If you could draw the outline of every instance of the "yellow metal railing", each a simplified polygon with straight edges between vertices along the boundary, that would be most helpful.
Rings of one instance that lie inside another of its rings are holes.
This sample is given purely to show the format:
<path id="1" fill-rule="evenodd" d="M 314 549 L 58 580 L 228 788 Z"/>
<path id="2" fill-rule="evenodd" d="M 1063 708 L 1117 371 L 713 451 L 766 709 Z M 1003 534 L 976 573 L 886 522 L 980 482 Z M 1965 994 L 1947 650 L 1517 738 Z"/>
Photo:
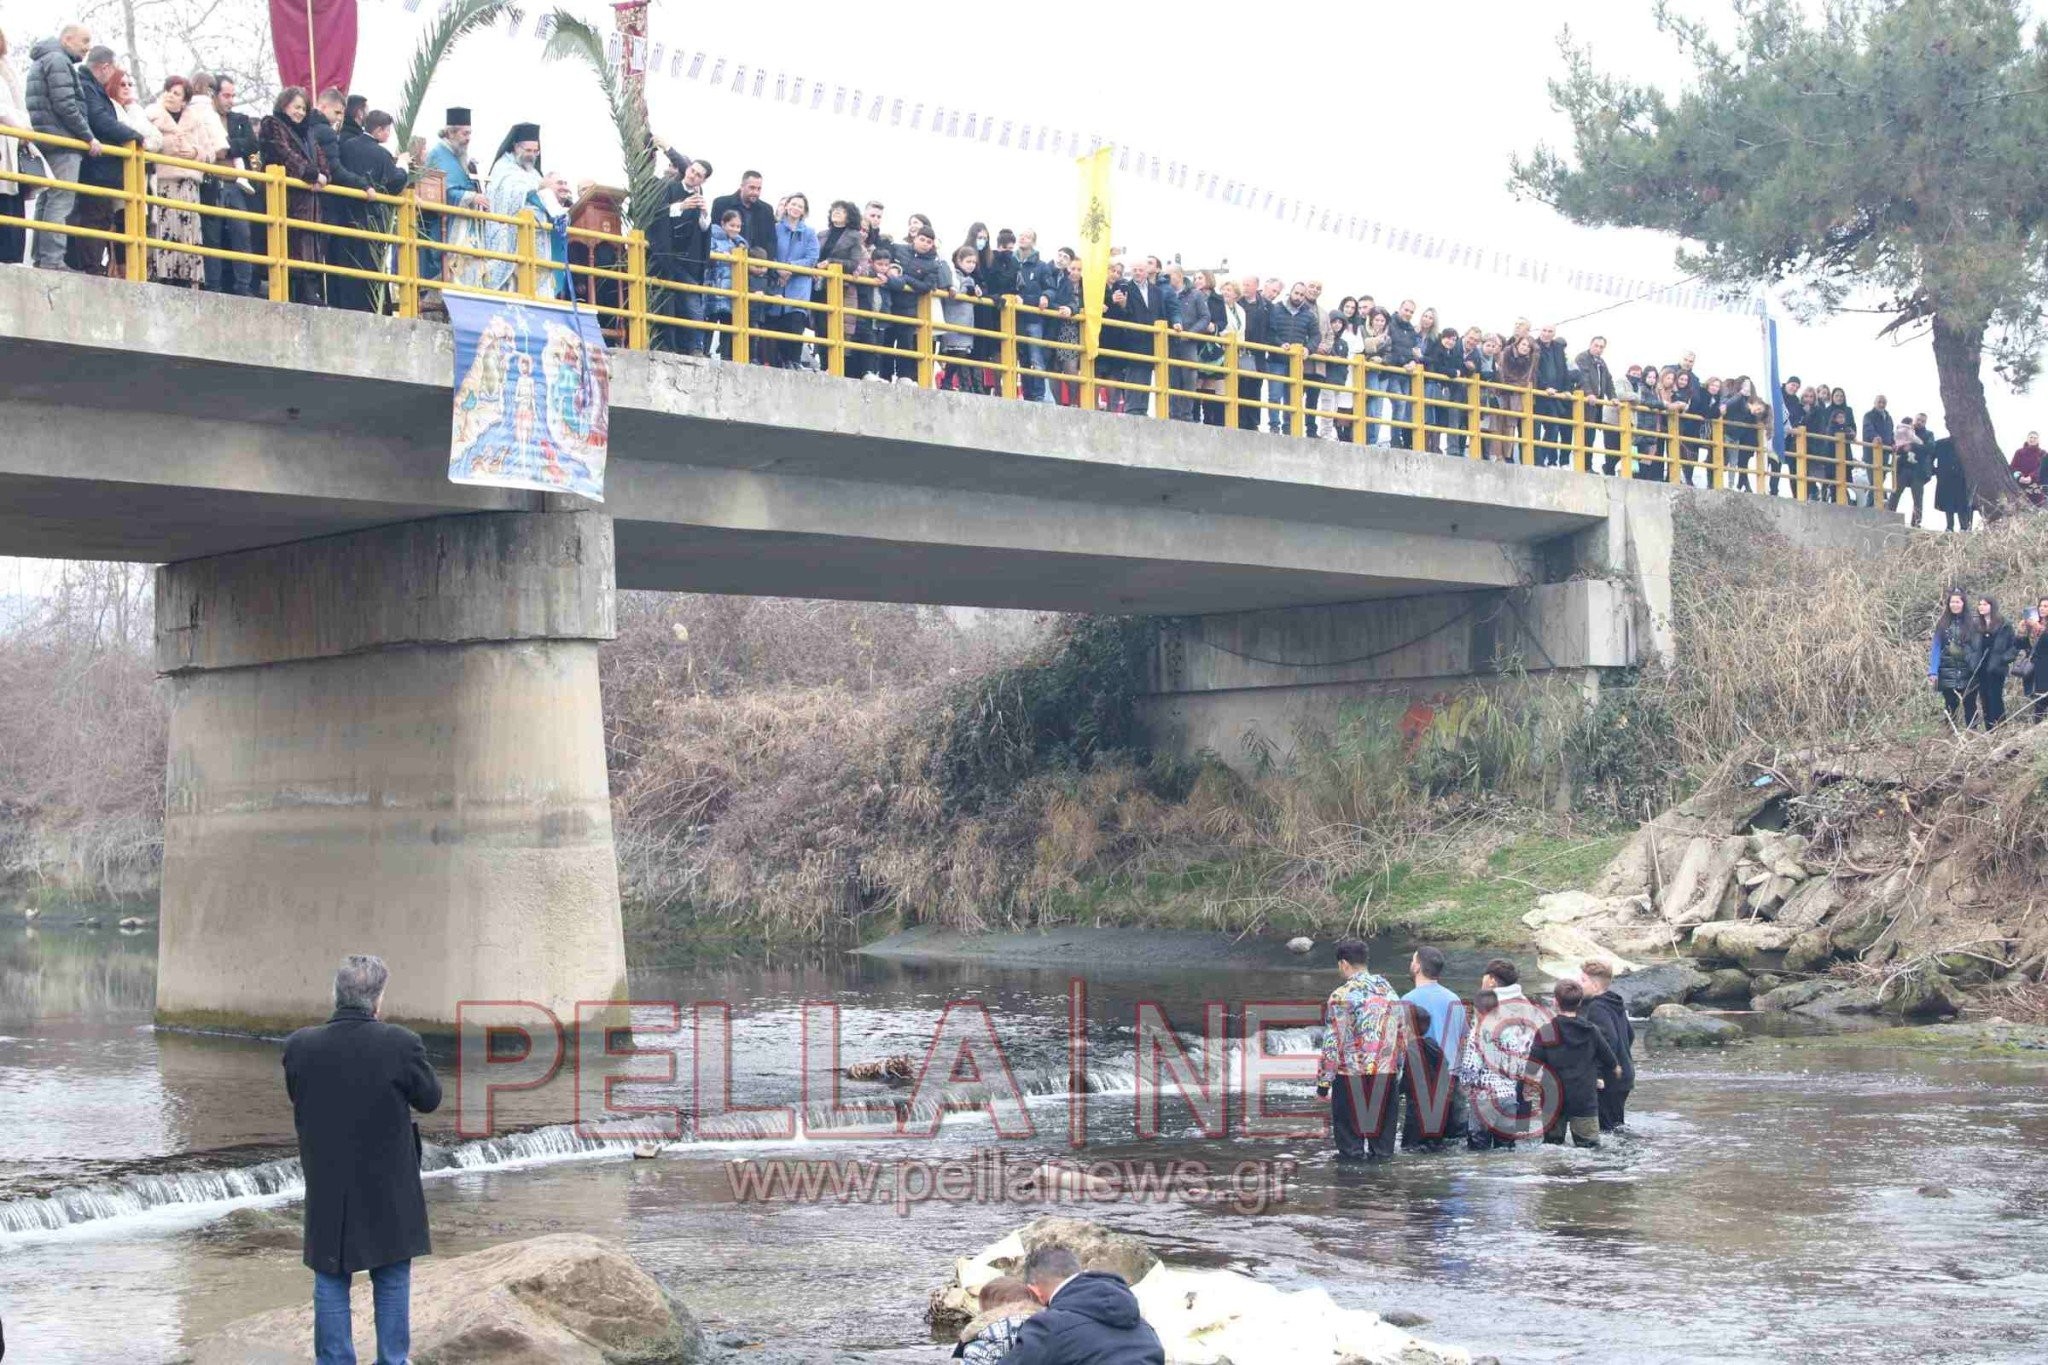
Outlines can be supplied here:
<path id="1" fill-rule="evenodd" d="M 499 279 L 466 278 L 454 287 L 540 298 L 565 289 L 600 320 L 614 346 L 718 351 L 737 363 L 758 362 L 778 347 L 815 346 L 825 372 L 842 377 L 880 360 L 927 389 L 969 370 L 978 389 L 1015 400 L 1036 380 L 1069 406 L 1125 408 L 1139 398 L 1151 417 L 1166 419 L 1176 405 L 1227 428 L 1276 424 L 1300 436 L 1310 419 L 1335 423 L 1340 439 L 1356 444 L 1394 444 L 1459 456 L 1691 482 L 1805 500 L 1876 503 L 1887 493 L 1894 459 L 1884 443 L 1791 430 L 1782 455 L 1772 446 L 1769 416 L 1756 425 L 1694 416 L 1628 397 L 1609 400 L 1322 353 L 1106 318 L 1102 331 L 1124 345 L 1090 344 L 1079 314 L 1026 305 L 1016 296 L 971 298 L 971 322 L 948 321 L 941 305 L 966 298 L 943 290 L 917 294 L 910 314 L 859 306 L 859 290 L 887 289 L 873 276 L 775 261 L 744 250 L 713 254 L 705 273 L 720 285 L 654 275 L 645 234 L 568 229 L 571 261 L 554 261 L 543 248 L 547 230 L 532 214 L 509 216 L 397 195 L 288 181 L 281 167 L 247 171 L 110 145 L 123 170 L 120 188 L 76 184 L 20 171 L 8 177 L 30 189 L 57 188 L 116 201 L 116 230 L 63 226 L 62 233 L 108 244 L 110 274 L 147 282 L 152 253 L 178 252 L 263 268 L 270 300 L 290 301 L 294 279 L 349 278 L 380 286 L 397 317 L 418 317 L 425 294 L 450 281 L 422 276 L 423 255 L 470 264 L 470 277 L 496 266 Z M 262 233 L 261 249 L 248 252 L 163 239 L 151 232 L 150 211 L 245 221 Z M 260 212 L 185 201 L 151 192 L 152 171 L 161 166 L 257 186 Z M 292 215 L 292 198 L 312 193 L 316 212 L 347 203 L 379 207 L 366 228 Z M 56 151 L 89 150 L 68 138 L 0 125 L 0 133 Z M 449 239 L 447 224 L 496 225 L 499 247 Z M 372 269 L 330 260 L 333 243 L 369 243 Z M 811 299 L 790 298 L 768 285 L 772 274 L 811 280 Z M 0 225 L 37 229 L 32 219 L 0 215 Z M 1200 343 L 1217 348 L 1209 361 L 1187 351 Z M 702 319 L 682 305 L 692 295 L 703 299 Z M 1019 328 L 1032 318 L 1041 336 Z"/>

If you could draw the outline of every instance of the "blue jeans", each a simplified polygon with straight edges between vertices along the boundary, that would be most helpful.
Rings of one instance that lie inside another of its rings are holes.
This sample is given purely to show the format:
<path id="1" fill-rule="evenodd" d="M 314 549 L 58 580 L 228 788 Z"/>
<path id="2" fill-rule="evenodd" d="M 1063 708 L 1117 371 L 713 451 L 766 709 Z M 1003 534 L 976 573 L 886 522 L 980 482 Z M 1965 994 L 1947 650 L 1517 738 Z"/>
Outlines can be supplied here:
<path id="1" fill-rule="evenodd" d="M 253 265 L 246 261 L 227 261 L 209 255 L 204 262 L 205 288 L 209 291 L 247 295 L 252 292 Z M 249 253 L 252 245 L 251 226 L 246 220 L 201 215 L 202 243 L 209 247 Z M 219 208 L 252 212 L 250 197 L 231 181 L 209 181 L 217 188 Z"/>
<path id="2" fill-rule="evenodd" d="M 1278 406 L 1267 408 L 1265 414 L 1269 431 L 1280 432 L 1286 431 L 1290 415 L 1285 409 L 1290 400 L 1290 385 L 1279 380 L 1269 379 L 1266 386 L 1268 403 Z M 1286 376 L 1291 372 L 1287 358 L 1260 354 L 1261 367 L 1266 374 Z"/>
<path id="3" fill-rule="evenodd" d="M 54 269 L 64 266 L 67 238 L 59 229 L 66 223 L 76 201 L 76 193 L 70 190 L 44 188 L 37 196 L 35 219 L 38 225 L 35 234 L 33 264 L 39 268 Z M 49 150 L 43 153 L 50 178 L 71 183 L 77 183 L 81 171 L 82 154 L 74 151 Z"/>
<path id="4" fill-rule="evenodd" d="M 1048 368 L 1046 350 L 1043 346 L 1028 344 L 1025 339 L 1038 340 L 1044 337 L 1046 319 L 1036 316 L 1018 316 L 1017 323 L 1019 338 L 1019 363 L 1025 370 L 1044 370 Z M 1043 401 L 1047 400 L 1046 381 L 1042 378 L 1026 375 L 1021 378 L 1022 397 L 1029 401 Z"/>
<path id="5" fill-rule="evenodd" d="M 410 1260 L 380 1266 L 368 1271 L 372 1286 L 377 1346 L 376 1365 L 406 1365 L 410 1349 L 409 1316 Z M 315 1272 L 314 1301 L 315 1365 L 356 1365 L 349 1296 L 352 1275 Z"/>

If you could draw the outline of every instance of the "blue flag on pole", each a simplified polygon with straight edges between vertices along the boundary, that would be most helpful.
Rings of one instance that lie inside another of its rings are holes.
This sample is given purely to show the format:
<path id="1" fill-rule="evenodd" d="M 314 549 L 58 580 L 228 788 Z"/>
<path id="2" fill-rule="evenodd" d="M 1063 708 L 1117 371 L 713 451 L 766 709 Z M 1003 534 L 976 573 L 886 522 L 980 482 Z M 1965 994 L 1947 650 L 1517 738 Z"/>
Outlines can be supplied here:
<path id="1" fill-rule="evenodd" d="M 608 447 L 610 357 L 596 319 L 573 308 L 499 296 L 482 296 L 443 291 L 456 342 L 449 478 L 454 483 L 571 493 L 602 502 Z"/>

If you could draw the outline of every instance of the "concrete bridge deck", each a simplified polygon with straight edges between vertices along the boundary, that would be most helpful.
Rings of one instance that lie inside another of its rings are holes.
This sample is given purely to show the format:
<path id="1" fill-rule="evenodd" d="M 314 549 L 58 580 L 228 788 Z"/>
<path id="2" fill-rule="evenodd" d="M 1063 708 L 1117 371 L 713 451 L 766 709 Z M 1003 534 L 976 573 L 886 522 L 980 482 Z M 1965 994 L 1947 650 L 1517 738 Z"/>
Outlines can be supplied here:
<path id="1" fill-rule="evenodd" d="M 619 587 L 1050 609 L 1185 614 L 1316 604 L 1522 584 L 1537 576 L 1533 548 L 1606 521 L 1623 486 L 1603 478 L 1231 431 L 645 353 L 614 353 L 612 452 L 605 509 L 615 520 Z M 21 269 L 0 274 L 0 553 L 172 562 L 469 510 L 541 510 L 543 495 L 453 486 L 446 479 L 454 343 L 448 327 Z"/>

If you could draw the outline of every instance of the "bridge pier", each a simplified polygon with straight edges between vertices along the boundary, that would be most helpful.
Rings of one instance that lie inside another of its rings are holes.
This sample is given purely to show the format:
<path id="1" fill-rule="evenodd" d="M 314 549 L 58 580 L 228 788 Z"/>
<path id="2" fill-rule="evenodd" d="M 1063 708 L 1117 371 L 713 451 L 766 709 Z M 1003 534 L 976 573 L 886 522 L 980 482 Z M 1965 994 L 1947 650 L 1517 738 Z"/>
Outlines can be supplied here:
<path id="1" fill-rule="evenodd" d="M 270 1033 L 328 1017 L 334 966 L 348 952 L 378 953 L 392 968 L 385 1017 L 446 1034 L 461 1000 L 531 1000 L 572 1021 L 577 1001 L 625 1000 L 626 975 L 599 693 L 598 645 L 614 631 L 613 525 L 605 514 L 580 511 L 453 515 L 163 566 L 157 580 L 156 660 L 171 689 L 157 1015 L 160 1024 Z"/>

